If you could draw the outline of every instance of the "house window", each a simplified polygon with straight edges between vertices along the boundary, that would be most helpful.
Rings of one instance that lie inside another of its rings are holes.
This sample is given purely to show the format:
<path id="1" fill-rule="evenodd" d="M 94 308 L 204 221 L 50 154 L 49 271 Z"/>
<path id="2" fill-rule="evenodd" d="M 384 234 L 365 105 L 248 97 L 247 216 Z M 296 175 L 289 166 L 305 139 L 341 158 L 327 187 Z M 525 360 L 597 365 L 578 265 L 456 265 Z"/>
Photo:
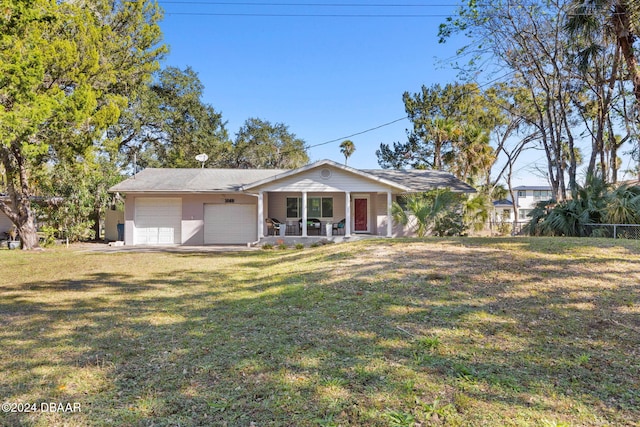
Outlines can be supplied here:
<path id="1" fill-rule="evenodd" d="M 320 198 L 316 198 L 310 197 L 307 202 L 307 216 L 310 218 L 318 218 L 322 216 L 322 207 L 321 200 Z"/>
<path id="2" fill-rule="evenodd" d="M 300 198 L 293 198 L 287 197 L 286 202 L 286 214 L 287 218 L 297 218 L 301 216 L 299 214 L 300 210 L 299 208 L 300 204 Z"/>
<path id="3" fill-rule="evenodd" d="M 553 199 L 553 194 L 551 190 L 534 190 L 533 195 L 535 199 L 544 200 L 549 200 Z"/>
<path id="4" fill-rule="evenodd" d="M 333 217 L 333 197 L 309 197 L 307 201 L 307 218 L 329 218 Z M 286 200 L 287 214 L 287 218 L 297 218 L 301 217 L 300 212 L 301 212 L 302 200 L 301 198 L 294 198 L 288 197 Z"/>
<path id="5" fill-rule="evenodd" d="M 518 197 L 526 198 L 526 191 L 524 190 L 519 190 L 518 193 Z"/>
<path id="6" fill-rule="evenodd" d="M 511 210 L 509 209 L 503 209 L 502 218 L 505 219 L 510 219 L 511 215 Z"/>
<path id="7" fill-rule="evenodd" d="M 322 217 L 333 217 L 333 198 L 322 198 Z"/>
<path id="8" fill-rule="evenodd" d="M 519 209 L 519 219 L 526 219 L 529 214 L 532 210 L 530 209 Z"/>

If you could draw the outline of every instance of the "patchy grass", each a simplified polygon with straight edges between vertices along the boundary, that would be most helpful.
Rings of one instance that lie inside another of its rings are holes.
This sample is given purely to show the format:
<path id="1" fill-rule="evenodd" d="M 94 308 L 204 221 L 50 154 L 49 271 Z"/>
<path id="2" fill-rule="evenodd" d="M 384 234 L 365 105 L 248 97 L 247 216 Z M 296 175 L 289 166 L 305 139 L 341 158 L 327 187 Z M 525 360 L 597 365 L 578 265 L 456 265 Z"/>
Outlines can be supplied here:
<path id="1" fill-rule="evenodd" d="M 81 412 L 0 413 L 0 426 L 201 426 L 363 426 L 472 425 L 542 426 L 639 425 L 640 413 L 640 242 L 564 239 L 470 239 L 372 240 L 299 251 L 258 251 L 233 254 L 209 253 L 95 253 L 58 249 L 40 253 L 0 252 L 3 275 L 0 291 L 0 401 L 22 403 L 81 403 Z"/>

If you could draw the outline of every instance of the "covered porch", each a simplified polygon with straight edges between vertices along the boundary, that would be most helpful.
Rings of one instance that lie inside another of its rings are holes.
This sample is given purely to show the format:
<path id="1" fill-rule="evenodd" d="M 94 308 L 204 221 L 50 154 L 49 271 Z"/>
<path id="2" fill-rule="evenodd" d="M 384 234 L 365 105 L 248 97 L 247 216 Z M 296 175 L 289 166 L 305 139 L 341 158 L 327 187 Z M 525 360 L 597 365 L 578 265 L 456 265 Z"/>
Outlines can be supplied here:
<path id="1" fill-rule="evenodd" d="M 280 234 L 280 224 L 276 233 L 273 219 L 284 225 L 284 236 L 298 236 L 303 239 L 312 236 L 327 235 L 327 225 L 331 224 L 331 235 L 341 235 L 346 240 L 355 235 L 372 235 L 382 237 L 393 237 L 392 205 L 395 195 L 412 190 L 400 183 L 329 161 L 323 161 L 246 185 L 242 190 L 257 197 L 257 224 L 258 238 L 262 239 L 270 234 Z M 341 227 L 333 228 L 333 224 L 342 223 Z"/>
<path id="2" fill-rule="evenodd" d="M 394 197 L 392 191 L 380 192 L 341 192 L 333 191 L 317 192 L 268 191 L 258 193 L 258 235 L 260 239 L 270 236 L 293 238 L 322 237 L 332 237 L 347 239 L 357 235 L 366 235 L 382 237 L 393 237 L 393 222 L 391 216 L 391 210 Z"/>

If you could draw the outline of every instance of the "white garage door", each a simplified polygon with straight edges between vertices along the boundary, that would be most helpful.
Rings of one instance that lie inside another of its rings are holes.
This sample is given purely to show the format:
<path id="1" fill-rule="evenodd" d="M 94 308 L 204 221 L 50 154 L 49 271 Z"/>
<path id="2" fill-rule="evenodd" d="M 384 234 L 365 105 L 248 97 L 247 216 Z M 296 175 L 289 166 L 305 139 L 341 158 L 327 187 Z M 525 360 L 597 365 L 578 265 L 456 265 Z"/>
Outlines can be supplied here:
<path id="1" fill-rule="evenodd" d="M 181 236 L 182 202 L 181 198 L 137 198 L 135 202 L 135 215 L 134 244 L 147 245 L 158 245 L 181 244 Z"/>
<path id="2" fill-rule="evenodd" d="M 205 204 L 204 227 L 204 244 L 244 244 L 257 240 L 257 207 L 254 205 L 246 205 L 240 204 L 236 205 L 228 204 L 223 205 L 209 204 Z"/>

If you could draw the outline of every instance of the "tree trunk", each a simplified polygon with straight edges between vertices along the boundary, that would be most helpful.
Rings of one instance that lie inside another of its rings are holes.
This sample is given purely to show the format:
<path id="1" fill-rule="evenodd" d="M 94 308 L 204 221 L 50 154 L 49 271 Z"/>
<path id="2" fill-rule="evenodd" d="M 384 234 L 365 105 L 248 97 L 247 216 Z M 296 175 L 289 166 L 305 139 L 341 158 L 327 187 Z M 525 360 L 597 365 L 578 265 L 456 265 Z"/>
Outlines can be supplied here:
<path id="1" fill-rule="evenodd" d="M 442 170 L 441 151 L 442 142 L 440 141 L 440 137 L 439 134 L 434 142 L 434 169 L 437 170 Z"/>
<path id="2" fill-rule="evenodd" d="M 99 207 L 95 207 L 93 211 L 89 217 L 93 223 L 92 228 L 94 232 L 94 237 L 95 241 L 100 240 L 100 233 L 101 229 L 100 224 L 101 213 Z"/>
<path id="3" fill-rule="evenodd" d="M 617 2 L 615 9 L 614 24 L 617 40 L 627 65 L 629 75 L 633 85 L 633 90 L 637 104 L 640 108 L 640 71 L 637 58 L 635 56 L 633 46 L 635 39 L 631 26 L 631 12 L 624 2 Z"/>
<path id="4" fill-rule="evenodd" d="M 625 59 L 629 76 L 633 86 L 633 91 L 636 101 L 636 111 L 640 110 L 640 68 L 637 59 L 635 55 L 633 46 L 635 39 L 631 26 L 631 12 L 627 6 L 625 1 L 619 1 L 615 6 L 613 19 L 617 42 Z M 640 181 L 640 162 L 639 160 L 638 175 Z"/>
<path id="5" fill-rule="evenodd" d="M 21 141 L 16 140 L 10 146 L 0 147 L 0 159 L 4 167 L 7 190 L 11 203 L 0 200 L 0 209 L 12 222 L 16 227 L 21 244 L 23 250 L 39 249 L 39 240 L 35 223 L 35 216 L 31 204 L 31 195 L 29 189 L 26 162 L 20 150 L 21 145 Z"/>
<path id="6" fill-rule="evenodd" d="M 21 242 L 21 246 L 23 250 L 31 250 L 39 248 L 39 239 L 35 222 L 35 218 L 29 202 L 24 203 L 16 209 L 12 206 L 8 205 L 4 202 L 0 202 L 0 211 L 4 213 L 12 222 L 16 228 L 18 236 Z"/>
<path id="7" fill-rule="evenodd" d="M 23 224 L 17 225 L 17 229 L 21 244 L 23 250 L 30 250 L 39 249 L 39 238 L 36 227 L 33 215 L 29 215 L 27 219 Z"/>
<path id="8" fill-rule="evenodd" d="M 511 235 L 517 235 L 517 230 L 519 219 L 519 214 L 514 189 L 513 191 L 511 180 L 511 170 L 508 175 L 507 183 L 509 192 L 513 205 L 512 209 L 514 214 L 514 218 L 512 226 L 512 231 Z"/>

